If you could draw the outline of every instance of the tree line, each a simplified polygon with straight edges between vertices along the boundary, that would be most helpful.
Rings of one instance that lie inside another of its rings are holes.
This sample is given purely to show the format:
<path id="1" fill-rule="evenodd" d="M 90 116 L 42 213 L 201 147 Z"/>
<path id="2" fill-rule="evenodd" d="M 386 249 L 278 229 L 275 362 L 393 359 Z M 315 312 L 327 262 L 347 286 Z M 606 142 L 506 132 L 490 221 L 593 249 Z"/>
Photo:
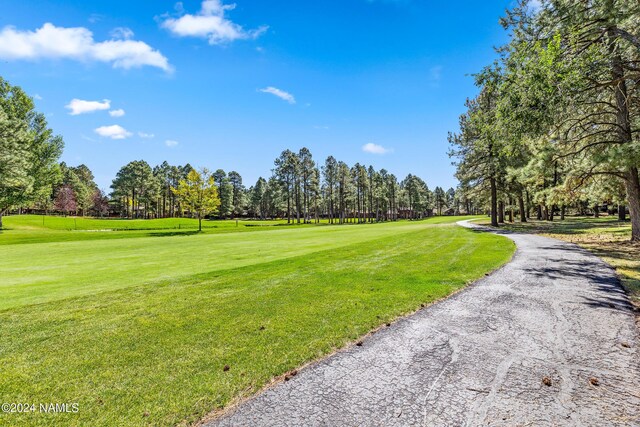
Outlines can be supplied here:
<path id="1" fill-rule="evenodd" d="M 367 222 L 422 218 L 451 209 L 458 211 L 455 189 L 445 191 L 438 186 L 431 192 L 424 180 L 412 174 L 399 181 L 396 176 L 383 169 L 379 170 L 357 163 L 351 167 L 330 155 L 321 165 L 315 161 L 309 149 L 303 148 L 298 151 L 285 150 L 275 160 L 271 176 L 267 178 L 260 177 L 253 185 L 247 188 L 240 173 L 234 171 L 226 172 L 222 169 L 211 171 L 204 169 L 189 177 L 194 170 L 190 164 L 174 166 L 164 162 L 160 165 L 152 167 L 143 160 L 130 162 L 119 170 L 112 184 L 111 205 L 122 216 L 131 218 L 171 217 L 184 215 L 186 211 L 191 211 L 193 204 L 184 204 L 184 197 L 176 190 L 184 180 L 199 181 L 203 187 L 210 179 L 219 202 L 210 214 L 218 218 L 248 217 L 261 219 L 286 218 L 289 223 L 304 223 L 319 222 L 321 218 L 327 218 L 330 223 Z"/>
<path id="2" fill-rule="evenodd" d="M 432 192 L 424 180 L 411 173 L 401 180 L 385 169 L 380 170 L 358 163 L 351 166 L 330 156 L 322 162 L 316 162 L 309 149 L 303 148 L 297 151 L 285 150 L 276 158 L 269 178 L 261 177 L 247 189 L 239 172 L 220 169 L 211 172 L 205 169 L 197 171 L 190 165 L 170 165 L 167 161 L 153 167 L 143 160 L 132 161 L 120 168 L 113 180 L 108 194 L 99 188 L 89 167 L 85 165 L 71 166 L 59 161 L 64 145 L 62 138 L 53 134 L 43 114 L 35 111 L 33 100 L 21 89 L 0 78 L 0 228 L 3 213 L 23 210 L 70 215 L 115 216 L 126 218 L 160 218 L 184 216 L 226 218 L 246 217 L 263 219 L 272 218 L 286 218 L 289 223 L 310 223 L 325 218 L 331 223 L 390 221 L 401 219 L 419 219 L 435 214 L 456 213 L 470 209 L 469 199 L 463 198 L 452 188 L 446 191 L 437 186 Z"/>
<path id="3" fill-rule="evenodd" d="M 511 34 L 509 42 L 498 49 L 499 58 L 474 77 L 480 93 L 466 102 L 467 112 L 460 117 L 459 131 L 448 136 L 460 183 L 459 193 L 478 206 L 488 208 L 494 226 L 517 214 L 524 223 L 532 214 L 543 220 L 563 219 L 569 209 L 582 214 L 589 212 L 598 215 L 602 202 L 617 205 L 619 218 L 625 219 L 628 206 L 632 229 L 632 241 L 640 241 L 640 183 L 638 177 L 640 162 L 640 35 L 639 30 L 640 4 L 635 0 L 598 0 L 581 2 L 566 0 L 543 0 L 537 3 L 524 0 L 506 13 L 501 23 Z"/>

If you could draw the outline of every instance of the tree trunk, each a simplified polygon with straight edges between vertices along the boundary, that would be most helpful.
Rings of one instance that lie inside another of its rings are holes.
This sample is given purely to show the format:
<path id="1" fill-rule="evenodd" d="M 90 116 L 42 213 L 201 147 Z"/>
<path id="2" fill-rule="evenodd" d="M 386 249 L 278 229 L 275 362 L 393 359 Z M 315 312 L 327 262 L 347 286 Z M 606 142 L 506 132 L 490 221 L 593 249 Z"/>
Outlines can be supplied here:
<path id="1" fill-rule="evenodd" d="M 611 26 L 607 31 L 610 42 L 609 47 L 610 51 L 613 55 L 611 67 L 612 80 L 618 83 L 615 88 L 616 108 L 617 106 L 616 119 L 619 142 L 627 144 L 632 142 L 632 131 L 629 108 L 629 99 L 627 91 L 625 71 L 621 55 L 616 45 L 617 36 L 615 26 Z M 632 226 L 632 235 L 631 240 L 635 242 L 640 242 L 640 184 L 638 176 L 638 168 L 632 165 L 627 172 L 625 182 L 630 213 L 630 218 Z"/>
<path id="2" fill-rule="evenodd" d="M 563 204 L 561 207 L 561 213 L 560 211 L 561 216 L 560 218 L 561 220 L 565 220 L 566 208 Z"/>
<path id="3" fill-rule="evenodd" d="M 199 221 L 199 230 L 197 231 L 201 232 L 202 230 L 202 219 L 199 215 L 198 219 Z"/>
<path id="4" fill-rule="evenodd" d="M 543 218 L 543 212 L 542 205 L 538 205 L 537 208 L 537 220 L 542 220 Z"/>
<path id="5" fill-rule="evenodd" d="M 287 224 L 290 224 L 291 220 L 291 201 L 290 192 L 288 189 L 287 194 Z"/>
<path id="6" fill-rule="evenodd" d="M 512 223 L 514 222 L 514 212 L 513 201 L 511 197 L 509 199 L 509 207 L 510 205 L 509 212 L 509 222 Z"/>
<path id="7" fill-rule="evenodd" d="M 490 178 L 491 192 L 491 225 L 498 228 L 497 209 L 497 193 L 496 182 L 495 178 Z"/>
<path id="8" fill-rule="evenodd" d="M 635 166 L 629 169 L 627 174 L 627 178 L 625 181 L 627 193 L 627 197 L 629 205 L 630 217 L 632 228 L 632 235 L 631 240 L 635 242 L 640 242 L 640 184 L 638 170 Z"/>
<path id="9" fill-rule="evenodd" d="M 498 222 L 500 223 L 504 223 L 504 213 L 505 207 L 504 208 L 504 203 L 501 199 L 498 204 Z"/>
<path id="10" fill-rule="evenodd" d="M 3 227 L 3 212 L 0 211 L 0 231 Z"/>
<path id="11" fill-rule="evenodd" d="M 299 225 L 300 223 L 300 211 L 302 210 L 300 204 L 300 188 L 299 186 L 296 190 L 296 220 Z"/>
<path id="12" fill-rule="evenodd" d="M 527 222 L 526 215 L 524 200 L 521 194 L 519 197 L 518 203 L 519 201 L 520 218 L 520 222 L 525 223 Z"/>
<path id="13" fill-rule="evenodd" d="M 618 207 L 618 220 L 621 221 L 625 221 L 626 219 L 626 206 L 622 204 L 619 204 Z"/>
<path id="14" fill-rule="evenodd" d="M 596 204 L 593 208 L 594 213 L 594 217 L 597 218 L 599 218 L 599 206 Z"/>

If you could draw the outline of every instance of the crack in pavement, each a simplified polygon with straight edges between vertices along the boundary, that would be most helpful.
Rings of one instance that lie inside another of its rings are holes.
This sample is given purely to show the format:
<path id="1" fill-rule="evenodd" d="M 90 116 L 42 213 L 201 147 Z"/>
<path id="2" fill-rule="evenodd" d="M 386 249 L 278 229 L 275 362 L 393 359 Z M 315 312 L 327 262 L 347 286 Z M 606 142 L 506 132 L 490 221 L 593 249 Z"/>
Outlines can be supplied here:
<path id="1" fill-rule="evenodd" d="M 503 426 L 525 425 L 640 426 L 640 342 L 633 309 L 612 268 L 592 254 L 572 244 L 540 236 L 497 231 L 515 241 L 518 249 L 512 261 L 497 271 L 447 299 L 427 307 L 364 339 L 363 345 L 350 347 L 305 368 L 290 380 L 267 389 L 218 417 L 204 422 L 203 426 L 417 426 L 480 425 Z M 460 225 L 482 231 L 496 232 L 462 221 Z"/>

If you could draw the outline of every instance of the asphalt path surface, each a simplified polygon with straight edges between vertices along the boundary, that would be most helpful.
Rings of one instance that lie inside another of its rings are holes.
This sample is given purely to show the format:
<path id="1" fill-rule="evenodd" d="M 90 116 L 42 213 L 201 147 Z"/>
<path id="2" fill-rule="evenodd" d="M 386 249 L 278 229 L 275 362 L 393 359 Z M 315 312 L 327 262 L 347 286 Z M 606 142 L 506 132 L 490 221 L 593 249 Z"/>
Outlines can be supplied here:
<path id="1" fill-rule="evenodd" d="M 289 381 L 276 384 L 206 423 L 206 427 L 231 426 L 592 426 L 640 426 L 640 343 L 635 314 L 612 268 L 595 256 L 572 244 L 540 236 L 523 234 L 504 234 L 516 242 L 517 251 L 512 261 L 497 271 L 449 298 L 425 308 L 366 338 L 360 346 L 352 346 L 303 369 Z M 461 226 L 474 227 L 463 221 Z"/>

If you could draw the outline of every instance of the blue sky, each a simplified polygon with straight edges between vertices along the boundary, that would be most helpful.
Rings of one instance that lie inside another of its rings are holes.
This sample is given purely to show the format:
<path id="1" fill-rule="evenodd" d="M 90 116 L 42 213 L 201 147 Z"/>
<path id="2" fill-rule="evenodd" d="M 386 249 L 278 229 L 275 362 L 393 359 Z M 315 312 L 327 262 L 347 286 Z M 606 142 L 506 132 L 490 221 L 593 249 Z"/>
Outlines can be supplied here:
<path id="1" fill-rule="evenodd" d="M 351 164 L 358 162 L 392 171 L 401 179 L 409 172 L 423 177 L 431 188 L 456 186 L 448 156 L 447 131 L 455 131 L 466 98 L 476 93 L 470 75 L 496 58 L 493 47 L 502 44 L 508 36 L 497 21 L 511 1 L 344 0 L 340 1 L 269 1 L 247 0 L 227 1 L 77 1 L 0 1 L 0 75 L 36 98 L 37 109 L 47 114 L 50 126 L 66 140 L 63 160 L 72 165 L 84 163 L 93 170 L 99 186 L 107 190 L 117 170 L 131 160 L 144 159 L 152 165 L 163 162 L 239 171 L 248 187 L 260 176 L 270 176 L 274 158 L 283 150 L 307 146 L 320 163 L 330 154 Z"/>

